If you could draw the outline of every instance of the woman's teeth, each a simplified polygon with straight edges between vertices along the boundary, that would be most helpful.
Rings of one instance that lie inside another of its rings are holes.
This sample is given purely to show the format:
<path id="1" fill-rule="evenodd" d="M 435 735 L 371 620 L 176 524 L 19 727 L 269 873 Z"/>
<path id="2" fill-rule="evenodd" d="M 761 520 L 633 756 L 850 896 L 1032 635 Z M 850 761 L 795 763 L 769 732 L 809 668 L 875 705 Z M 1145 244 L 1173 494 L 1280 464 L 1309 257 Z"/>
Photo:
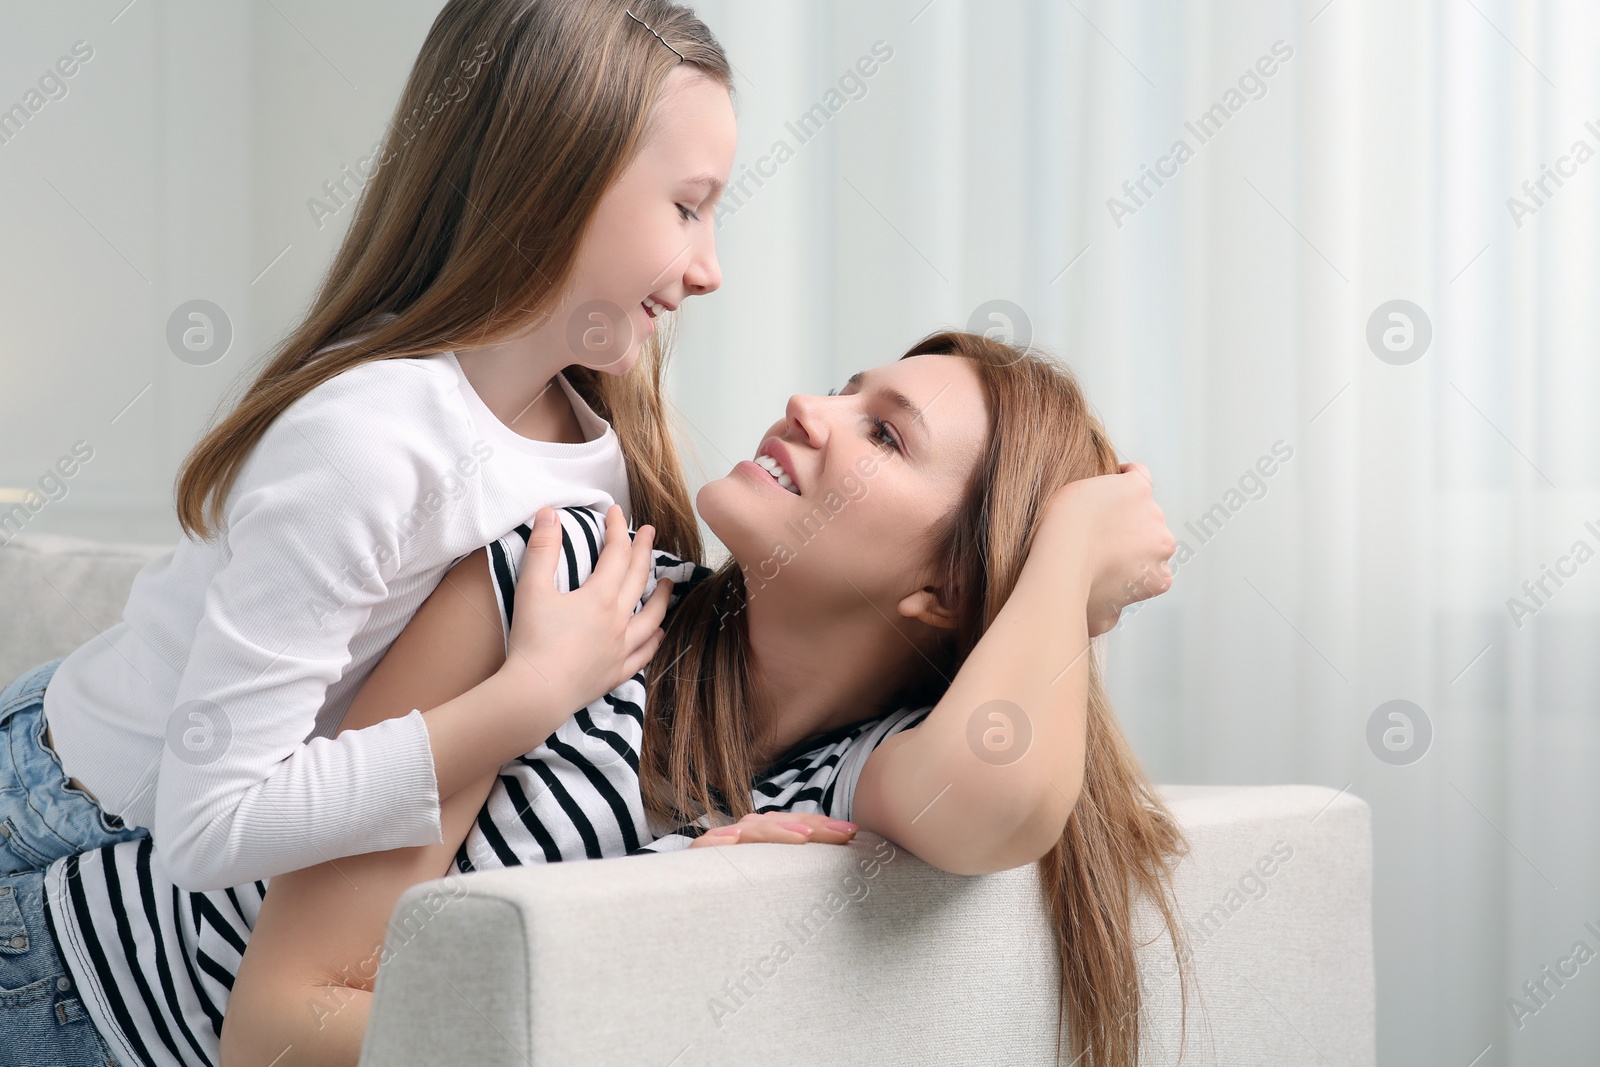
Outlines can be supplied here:
<path id="1" fill-rule="evenodd" d="M 647 313 L 651 318 L 655 318 L 665 310 L 665 309 L 648 297 L 641 302 Z"/>
<path id="2" fill-rule="evenodd" d="M 792 479 L 779 463 L 769 455 L 762 454 L 757 456 L 754 462 L 769 472 L 781 486 L 793 494 L 798 495 L 799 491 Z"/>

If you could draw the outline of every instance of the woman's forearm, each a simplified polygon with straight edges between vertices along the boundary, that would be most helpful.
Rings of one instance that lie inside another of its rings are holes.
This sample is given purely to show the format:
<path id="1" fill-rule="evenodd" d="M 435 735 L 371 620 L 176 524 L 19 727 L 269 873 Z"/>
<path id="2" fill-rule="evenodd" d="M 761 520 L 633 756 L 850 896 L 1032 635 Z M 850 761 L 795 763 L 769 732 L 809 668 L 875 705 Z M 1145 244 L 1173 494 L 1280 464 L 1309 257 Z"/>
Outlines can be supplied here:
<path id="1" fill-rule="evenodd" d="M 1012 593 L 939 702 L 918 727 L 888 739 L 875 752 L 856 789 L 855 821 L 891 838 L 928 863 L 954 873 L 976 874 L 1008 869 L 1037 860 L 1058 837 L 1082 787 L 1090 650 L 1086 608 L 1091 585 L 1083 555 L 1072 546 L 1030 556 Z"/>

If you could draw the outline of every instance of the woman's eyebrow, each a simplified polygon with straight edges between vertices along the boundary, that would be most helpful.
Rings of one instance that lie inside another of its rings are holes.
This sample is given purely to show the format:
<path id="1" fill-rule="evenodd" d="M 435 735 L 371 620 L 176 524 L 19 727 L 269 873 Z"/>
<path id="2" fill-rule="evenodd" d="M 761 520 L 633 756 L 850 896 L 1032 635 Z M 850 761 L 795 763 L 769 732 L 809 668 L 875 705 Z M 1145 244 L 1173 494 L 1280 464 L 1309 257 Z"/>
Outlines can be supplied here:
<path id="1" fill-rule="evenodd" d="M 923 433 L 932 433 L 924 418 L 924 409 L 918 406 L 900 391 L 888 386 L 880 386 L 876 390 L 894 405 L 912 416 L 912 421 Z M 847 387 L 854 386 L 860 388 L 865 386 L 866 372 L 858 371 L 847 380 Z"/>

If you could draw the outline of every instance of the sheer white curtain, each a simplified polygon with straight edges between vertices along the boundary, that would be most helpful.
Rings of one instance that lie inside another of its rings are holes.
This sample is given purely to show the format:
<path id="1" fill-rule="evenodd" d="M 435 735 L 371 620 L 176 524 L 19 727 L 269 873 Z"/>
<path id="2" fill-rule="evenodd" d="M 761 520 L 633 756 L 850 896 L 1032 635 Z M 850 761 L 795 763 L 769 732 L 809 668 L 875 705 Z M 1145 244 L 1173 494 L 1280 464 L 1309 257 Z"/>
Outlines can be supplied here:
<path id="1" fill-rule="evenodd" d="M 1078 369 L 1124 454 L 1148 463 L 1185 555 L 1173 593 L 1130 616 L 1110 643 L 1114 696 L 1139 752 L 1158 781 L 1231 783 L 1314 782 L 1354 792 L 1373 805 L 1380 1062 L 1494 1065 L 1593 1062 L 1600 1039 L 1600 967 L 1574 958 L 1577 942 L 1600 952 L 1600 641 L 1600 485 L 1600 337 L 1594 317 L 1600 274 L 1600 116 L 1594 6 L 1463 0 L 1286 4 L 998 3 L 916 0 L 903 6 L 700 4 L 740 68 L 741 164 L 753 167 L 786 138 L 794 156 L 747 186 L 719 232 L 727 283 L 719 296 L 688 312 L 677 374 L 679 404 L 712 474 L 751 449 L 791 391 L 823 391 L 938 325 L 963 325 L 983 301 L 1005 298 L 1023 309 L 1035 339 Z M 880 40 L 893 56 L 803 144 L 788 129 Z"/>

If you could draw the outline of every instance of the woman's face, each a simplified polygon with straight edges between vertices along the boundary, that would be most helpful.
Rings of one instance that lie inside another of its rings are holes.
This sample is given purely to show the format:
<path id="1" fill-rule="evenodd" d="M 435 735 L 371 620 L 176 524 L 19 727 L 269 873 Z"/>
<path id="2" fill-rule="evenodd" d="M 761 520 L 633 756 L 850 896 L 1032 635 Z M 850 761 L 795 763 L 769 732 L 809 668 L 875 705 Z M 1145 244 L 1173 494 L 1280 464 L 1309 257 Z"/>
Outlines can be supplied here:
<path id="1" fill-rule="evenodd" d="M 688 65 L 678 65 L 665 80 L 640 151 L 600 201 L 580 249 L 558 318 L 576 363 L 619 376 L 635 363 L 640 344 L 655 330 L 655 316 L 677 308 L 688 296 L 709 293 L 720 287 L 721 277 L 714 246 L 714 208 L 730 171 L 736 145 L 736 126 L 728 90 Z"/>
<path id="2" fill-rule="evenodd" d="M 785 416 L 765 433 L 751 460 L 740 461 L 728 475 L 702 486 L 696 500 L 701 516 L 744 569 L 751 598 L 770 586 L 781 585 L 820 599 L 866 597 L 875 605 L 890 605 L 923 586 L 928 559 L 928 533 L 957 506 L 987 438 L 987 413 L 982 387 L 969 359 L 936 353 L 916 356 L 866 371 L 841 387 L 837 396 L 792 396 Z M 771 470 L 774 462 L 792 487 L 786 488 Z"/>

